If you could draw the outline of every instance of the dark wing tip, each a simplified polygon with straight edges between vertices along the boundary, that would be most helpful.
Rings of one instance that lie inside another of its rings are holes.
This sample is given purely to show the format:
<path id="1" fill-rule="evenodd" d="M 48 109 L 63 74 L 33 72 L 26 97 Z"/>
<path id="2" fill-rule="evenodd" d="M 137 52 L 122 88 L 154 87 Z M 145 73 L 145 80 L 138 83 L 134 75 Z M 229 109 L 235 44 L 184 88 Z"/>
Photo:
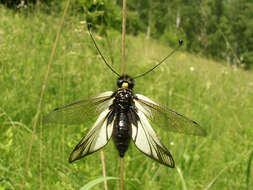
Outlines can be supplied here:
<path id="1" fill-rule="evenodd" d="M 44 116 L 42 116 L 42 123 L 44 124 L 48 124 L 52 122 L 53 123 L 54 123 L 53 118 L 51 114 L 60 108 L 57 108 L 55 109 L 48 114 Z"/>
<path id="2" fill-rule="evenodd" d="M 43 124 L 47 124 L 51 122 L 50 119 L 50 118 L 53 119 L 50 117 L 52 113 L 60 109 L 58 108 L 60 107 L 56 108 L 48 114 L 44 116 L 42 116 L 42 122 Z"/>
<path id="3" fill-rule="evenodd" d="M 82 158 L 83 157 L 78 156 L 80 157 L 73 157 L 72 155 L 74 151 L 74 149 L 69 158 L 69 163 L 73 163 L 73 162 Z"/>
<path id="4" fill-rule="evenodd" d="M 206 130 L 202 127 L 196 122 L 192 120 L 192 121 L 198 129 L 199 134 L 198 132 L 198 134 L 193 134 L 196 136 L 203 136 L 203 137 L 207 136 L 207 134 Z"/>
<path id="5" fill-rule="evenodd" d="M 175 167 L 175 163 L 173 158 L 171 154 L 167 149 L 168 148 L 164 147 L 166 151 L 167 152 L 163 152 L 169 157 L 170 162 L 169 163 L 171 164 L 161 163 L 171 168 L 174 168 Z"/>
<path id="6" fill-rule="evenodd" d="M 42 121 L 43 124 L 48 124 L 52 122 L 53 123 L 55 122 L 53 121 L 52 120 L 52 115 L 51 114 L 61 109 L 61 107 L 58 107 L 56 108 L 48 114 L 45 116 L 43 116 Z"/>
<path id="7" fill-rule="evenodd" d="M 78 155 L 74 155 L 74 154 L 76 151 L 77 150 L 78 150 L 80 146 L 78 145 L 80 144 L 78 144 L 71 153 L 69 157 L 69 163 L 71 163 L 80 159 L 84 157 L 85 156 L 83 156 L 79 153 Z"/>
<path id="8" fill-rule="evenodd" d="M 171 163 L 169 164 L 156 160 L 156 161 L 160 162 L 159 163 L 171 168 L 175 168 L 175 165 L 174 160 L 171 160 Z"/>
<path id="9" fill-rule="evenodd" d="M 172 165 L 163 164 L 166 166 L 170 167 L 171 168 L 175 168 L 175 163 L 173 161 Z"/>
<path id="10" fill-rule="evenodd" d="M 69 163 L 73 163 L 75 160 L 70 157 L 69 156 L 69 161 L 68 159 Z"/>

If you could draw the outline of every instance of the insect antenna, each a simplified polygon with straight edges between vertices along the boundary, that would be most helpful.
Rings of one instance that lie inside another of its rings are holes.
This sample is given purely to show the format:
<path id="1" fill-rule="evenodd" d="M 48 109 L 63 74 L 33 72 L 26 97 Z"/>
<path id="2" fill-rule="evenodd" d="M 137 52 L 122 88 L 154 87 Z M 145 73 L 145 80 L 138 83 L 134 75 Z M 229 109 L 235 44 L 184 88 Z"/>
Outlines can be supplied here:
<path id="1" fill-rule="evenodd" d="M 183 44 L 183 40 L 179 40 L 179 45 L 168 55 L 163 59 L 156 65 L 154 67 L 147 71 L 142 74 L 141 74 L 137 76 L 132 78 L 135 79 L 141 77 L 147 74 L 152 71 L 161 64 L 168 58 L 174 54 L 181 46 Z"/>
<path id="2" fill-rule="evenodd" d="M 92 34 L 91 31 L 91 23 L 88 23 L 88 30 L 91 38 L 97 50 L 107 66 L 107 68 L 108 66 L 110 70 L 115 74 L 120 77 L 120 74 L 119 74 L 109 65 L 104 57 L 101 52 L 99 48 L 98 47 L 98 46 L 95 41 L 95 39 L 94 39 Z"/>

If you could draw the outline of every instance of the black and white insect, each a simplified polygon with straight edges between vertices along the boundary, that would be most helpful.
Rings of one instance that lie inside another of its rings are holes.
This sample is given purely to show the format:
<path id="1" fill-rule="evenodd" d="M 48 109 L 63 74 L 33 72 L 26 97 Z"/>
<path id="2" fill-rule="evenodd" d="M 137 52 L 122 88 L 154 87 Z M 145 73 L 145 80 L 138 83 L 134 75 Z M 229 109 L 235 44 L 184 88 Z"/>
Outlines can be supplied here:
<path id="1" fill-rule="evenodd" d="M 162 106 L 143 95 L 133 93 L 134 83 L 134 79 L 141 77 L 150 72 L 167 59 L 171 55 L 175 52 L 175 50 L 154 67 L 141 75 L 132 78 L 127 75 L 120 76 L 106 61 L 99 49 L 90 31 L 90 25 L 88 25 L 89 32 L 94 44 L 105 63 L 118 77 L 117 83 L 118 89 L 114 92 L 110 91 L 102 93 L 92 98 L 82 100 L 57 108 L 44 118 L 44 122 L 49 123 L 77 124 L 84 123 L 97 115 L 99 116 L 96 121 L 87 133 L 76 146 L 70 155 L 69 162 L 73 162 L 99 150 L 105 146 L 109 141 L 112 138 L 121 158 L 124 157 L 131 141 L 132 140 L 136 146 L 141 152 L 160 163 L 173 168 L 175 166 L 173 158 L 168 150 L 159 139 L 154 130 L 152 129 L 151 124 L 157 125 L 161 125 L 161 120 L 166 121 L 168 131 L 170 131 L 182 133 L 199 136 L 205 136 L 206 134 L 204 130 L 194 121 L 168 108 Z M 180 40 L 180 45 L 183 43 Z"/>

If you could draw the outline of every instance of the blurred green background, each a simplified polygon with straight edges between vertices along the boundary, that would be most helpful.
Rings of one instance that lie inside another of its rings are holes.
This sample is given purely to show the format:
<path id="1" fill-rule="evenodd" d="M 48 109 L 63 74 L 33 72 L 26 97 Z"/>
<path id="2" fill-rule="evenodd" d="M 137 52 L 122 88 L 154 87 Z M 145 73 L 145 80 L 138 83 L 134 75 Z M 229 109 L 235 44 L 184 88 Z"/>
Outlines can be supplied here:
<path id="1" fill-rule="evenodd" d="M 178 39 L 183 39 L 185 43 L 182 48 L 157 69 L 145 77 L 136 80 L 135 92 L 142 94 L 198 122 L 208 133 L 207 137 L 196 137 L 173 133 L 166 131 L 166 126 L 153 126 L 156 132 L 173 155 L 177 168 L 173 169 L 163 166 L 140 153 L 132 143 L 125 157 L 125 190 L 166 189 L 250 189 L 253 185 L 253 171 L 251 164 L 253 145 L 253 77 L 252 73 L 253 53 L 253 2 L 248 0 L 205 0 L 199 1 L 177 0 L 167 1 L 135 0 L 127 0 L 126 72 L 133 77 L 142 73 L 156 64 L 178 44 Z M 67 163 L 69 154 L 94 121 L 89 121 L 80 126 L 48 125 L 40 125 L 41 118 L 56 107 L 103 92 L 116 89 L 116 78 L 101 60 L 87 32 L 87 21 L 92 23 L 94 36 L 104 55 L 119 73 L 121 69 L 121 10 L 122 2 L 118 0 L 71 0 L 61 33 L 44 95 L 28 170 L 25 172 L 25 164 L 31 139 L 33 123 L 40 96 L 41 90 L 54 41 L 66 1 L 55 0 L 13 1 L 1 0 L 0 11 L 0 190 L 20 189 L 25 175 L 25 189 L 80 189 L 90 182 L 97 183 L 102 175 L 102 169 L 99 151 L 72 164 Z M 107 176 L 119 177 L 119 156 L 111 141 L 104 149 Z M 108 180 L 109 189 L 119 189 L 119 180 Z M 103 182 L 95 185 L 92 189 L 103 189 Z"/>

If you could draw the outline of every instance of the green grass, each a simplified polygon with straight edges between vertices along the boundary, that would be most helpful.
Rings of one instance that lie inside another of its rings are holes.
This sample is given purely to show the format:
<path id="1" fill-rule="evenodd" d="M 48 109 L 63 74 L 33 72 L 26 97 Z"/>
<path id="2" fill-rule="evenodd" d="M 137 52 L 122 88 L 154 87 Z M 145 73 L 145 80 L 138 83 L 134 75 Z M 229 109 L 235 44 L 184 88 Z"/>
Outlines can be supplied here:
<path id="1" fill-rule="evenodd" d="M 126 190 L 164 189 L 237 189 L 245 189 L 253 185 L 252 166 L 249 172 L 249 165 L 250 155 L 253 148 L 253 106 L 253 73 L 227 67 L 219 63 L 186 53 L 180 50 L 156 70 L 148 75 L 136 81 L 135 92 L 145 95 L 197 121 L 204 127 L 208 134 L 206 138 L 189 136 L 168 132 L 165 126 L 154 126 L 155 130 L 169 149 L 175 160 L 177 169 L 170 169 L 142 155 L 132 143 L 125 157 Z M 32 123 L 35 115 L 46 70 L 61 15 L 48 15 L 40 13 L 23 16 L 0 7 L 0 156 L 0 189 L 20 189 L 23 177 L 27 173 L 25 189 L 40 189 L 40 127 L 39 122 L 37 130 L 28 171 L 24 171 L 32 130 Z M 83 98 L 93 96 L 101 92 L 116 89 L 116 78 L 106 67 L 97 53 L 87 32 L 86 25 L 79 22 L 84 20 L 80 17 L 72 17 L 68 15 L 65 21 L 50 73 L 42 106 L 42 116 L 56 107 Z M 90 127 L 93 121 L 88 121 L 81 126 L 47 125 L 43 126 L 42 179 L 42 189 L 80 189 L 90 182 L 95 184 L 101 181 L 102 171 L 99 151 L 73 164 L 68 164 L 68 157 L 73 148 Z M 152 40 L 148 41 L 142 36 L 137 37 L 127 36 L 126 63 L 126 70 L 129 75 L 135 76 L 145 71 L 168 54 L 169 48 Z M 109 31 L 107 39 L 93 33 L 104 54 L 116 70 L 120 72 L 121 48 L 121 37 L 119 32 Z M 104 149 L 105 155 L 106 171 L 108 176 L 119 177 L 119 156 L 111 141 Z M 119 180 L 108 180 L 109 189 L 119 189 Z M 103 183 L 99 183 L 91 189 L 103 189 Z"/>

